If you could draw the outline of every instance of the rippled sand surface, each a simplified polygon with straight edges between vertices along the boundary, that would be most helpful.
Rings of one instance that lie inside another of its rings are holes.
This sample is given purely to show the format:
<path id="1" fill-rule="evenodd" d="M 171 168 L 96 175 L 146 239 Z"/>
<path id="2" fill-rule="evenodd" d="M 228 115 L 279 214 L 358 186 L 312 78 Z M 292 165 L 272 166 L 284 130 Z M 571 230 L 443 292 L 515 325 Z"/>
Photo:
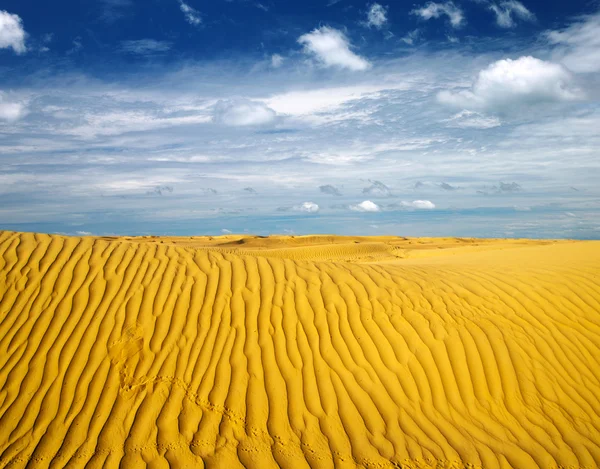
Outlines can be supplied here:
<path id="1" fill-rule="evenodd" d="M 591 469 L 600 466 L 600 242 L 452 239 L 308 237 L 80 238 L 0 231 L 0 467 L 179 468 L 490 468 Z"/>

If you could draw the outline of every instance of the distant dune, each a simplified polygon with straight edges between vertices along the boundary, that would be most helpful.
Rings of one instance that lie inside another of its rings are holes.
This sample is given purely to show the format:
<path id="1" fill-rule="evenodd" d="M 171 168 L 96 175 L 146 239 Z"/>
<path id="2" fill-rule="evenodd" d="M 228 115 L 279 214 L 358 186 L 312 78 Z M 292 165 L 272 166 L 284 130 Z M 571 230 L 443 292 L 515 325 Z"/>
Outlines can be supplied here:
<path id="1" fill-rule="evenodd" d="M 453 239 L 308 237 L 83 238 L 0 231 L 0 468 L 288 468 L 591 469 L 600 466 L 600 242 Z"/>

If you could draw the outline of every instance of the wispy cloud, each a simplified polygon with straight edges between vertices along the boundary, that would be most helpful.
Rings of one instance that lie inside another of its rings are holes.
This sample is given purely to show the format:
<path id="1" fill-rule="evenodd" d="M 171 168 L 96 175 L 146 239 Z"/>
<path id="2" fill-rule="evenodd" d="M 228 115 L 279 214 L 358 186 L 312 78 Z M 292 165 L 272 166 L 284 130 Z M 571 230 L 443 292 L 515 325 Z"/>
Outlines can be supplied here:
<path id="1" fill-rule="evenodd" d="M 484 115 L 474 111 L 464 110 L 446 119 L 442 120 L 446 125 L 448 127 L 466 129 L 472 128 L 473 129 L 490 129 L 502 125 L 501 120 L 497 117 Z"/>
<path id="2" fill-rule="evenodd" d="M 285 59 L 284 57 L 279 54 L 273 54 L 271 57 L 271 66 L 274 68 L 280 68 L 283 63 Z"/>
<path id="3" fill-rule="evenodd" d="M 170 50 L 172 46 L 172 43 L 167 41 L 161 41 L 153 39 L 141 39 L 137 40 L 130 40 L 122 41 L 121 44 L 120 51 L 126 53 L 148 56 L 166 52 Z"/>
<path id="4" fill-rule="evenodd" d="M 202 19 L 199 12 L 194 8 L 189 5 L 182 0 L 179 1 L 181 10 L 184 14 L 185 18 L 188 23 L 194 26 L 198 26 L 202 23 Z"/>
<path id="5" fill-rule="evenodd" d="M 535 15 L 520 2 L 516 0 L 508 0 L 510 1 L 505 1 L 498 4 L 490 2 L 489 7 L 494 13 L 496 17 L 496 21 L 497 25 L 503 28 L 512 28 L 516 26 L 515 18 L 525 21 L 535 21 Z"/>
<path id="6" fill-rule="evenodd" d="M 298 38 L 298 42 L 304 46 L 304 52 L 309 55 L 314 57 L 325 67 L 335 67 L 357 71 L 363 71 L 371 67 L 370 63 L 365 59 L 352 51 L 350 42 L 344 33 L 336 29 L 327 26 L 323 26 L 303 35 Z"/>
<path id="7" fill-rule="evenodd" d="M 100 19 L 108 23 L 112 23 L 122 18 L 127 15 L 129 8 L 133 6 L 132 0 L 99 0 L 102 8 L 102 13 Z"/>
<path id="8" fill-rule="evenodd" d="M 429 2 L 423 7 L 415 9 L 411 12 L 425 20 L 428 20 L 434 18 L 438 18 L 445 16 L 449 19 L 450 23 L 453 28 L 460 28 L 465 22 L 465 18 L 462 9 L 454 4 L 452 1 L 443 3 Z"/>
<path id="9" fill-rule="evenodd" d="M 369 27 L 373 27 L 377 29 L 380 29 L 384 27 L 388 21 L 387 14 L 387 8 L 378 3 L 374 3 L 369 6 L 367 14 L 367 19 L 365 24 Z"/>
<path id="10" fill-rule="evenodd" d="M 322 193 L 330 195 L 338 196 L 342 196 L 342 195 L 338 188 L 332 185 L 327 184 L 329 185 L 321 185 L 319 188 Z"/>
<path id="11" fill-rule="evenodd" d="M 27 48 L 25 44 L 26 34 L 24 29 L 22 19 L 17 15 L 0 9 L 0 49 L 12 48 L 15 53 L 22 54 L 26 52 Z"/>
<path id="12" fill-rule="evenodd" d="M 566 28 L 561 30 L 550 31 L 545 34 L 551 44 L 558 46 L 554 52 L 555 58 L 560 61 L 571 70 L 577 73 L 591 73 L 600 71 L 600 12 L 591 15 L 585 16 Z"/>
<path id="13" fill-rule="evenodd" d="M 214 122 L 232 126 L 243 126 L 262 125 L 271 123 L 275 120 L 277 116 L 275 111 L 264 104 L 260 102 L 253 101 L 246 99 L 233 99 L 231 100 L 222 100 L 217 103 L 214 108 L 213 117 Z"/>

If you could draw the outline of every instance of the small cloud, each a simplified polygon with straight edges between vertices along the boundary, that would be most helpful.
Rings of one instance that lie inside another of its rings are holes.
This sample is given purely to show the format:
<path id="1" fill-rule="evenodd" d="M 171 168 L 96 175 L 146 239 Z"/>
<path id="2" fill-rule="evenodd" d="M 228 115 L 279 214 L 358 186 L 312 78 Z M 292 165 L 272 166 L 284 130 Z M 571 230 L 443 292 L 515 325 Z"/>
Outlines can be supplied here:
<path id="1" fill-rule="evenodd" d="M 490 109 L 500 111 L 514 109 L 523 104 L 530 105 L 546 102 L 572 101 L 581 98 L 581 93 L 572 87 L 573 81 L 571 73 L 560 64 L 545 61 L 529 56 L 525 56 L 515 60 L 506 59 L 495 62 L 485 69 L 480 71 L 470 90 L 454 91 L 443 91 L 437 94 L 437 98 L 440 103 L 455 107 L 463 108 Z"/>
<path id="2" fill-rule="evenodd" d="M 76 235 L 81 236 L 91 236 L 92 234 L 91 232 L 85 231 L 76 231 Z"/>
<path id="3" fill-rule="evenodd" d="M 456 44 L 460 42 L 460 39 L 458 37 L 454 36 L 446 35 L 448 42 L 453 43 L 451 44 Z"/>
<path id="4" fill-rule="evenodd" d="M 440 188 L 447 191 L 455 191 L 461 188 L 458 188 L 460 187 L 450 185 L 450 184 L 444 182 L 440 184 Z"/>
<path id="5" fill-rule="evenodd" d="M 221 229 L 221 233 L 228 235 L 226 234 L 232 234 L 232 231 L 231 231 L 227 229 Z"/>
<path id="6" fill-rule="evenodd" d="M 311 202 L 305 202 L 301 205 L 292 207 L 292 210 L 297 211 L 308 213 L 315 213 L 319 211 L 319 207 L 318 204 Z"/>
<path id="7" fill-rule="evenodd" d="M 411 202 L 402 201 L 401 204 L 404 207 L 418 209 L 423 209 L 428 210 L 435 209 L 435 206 L 436 207 L 434 203 L 428 200 L 415 200 Z"/>
<path id="8" fill-rule="evenodd" d="M 251 194 L 257 194 L 257 191 L 251 187 L 247 187 L 243 189 L 245 191 Z"/>
<path id="9" fill-rule="evenodd" d="M 200 190 L 206 195 L 214 195 L 218 194 L 218 191 L 212 188 L 201 188 Z"/>
<path id="10" fill-rule="evenodd" d="M 271 123 L 276 119 L 277 115 L 275 111 L 262 103 L 245 99 L 234 99 L 230 100 L 221 100 L 213 107 L 213 122 L 230 126 L 248 126 L 263 125 Z"/>
<path id="11" fill-rule="evenodd" d="M 401 41 L 409 45 L 414 45 L 417 41 L 419 39 L 420 35 L 421 34 L 419 29 L 415 29 L 404 36 L 400 38 Z"/>
<path id="12" fill-rule="evenodd" d="M 450 21 L 451 26 L 454 28 L 458 28 L 462 26 L 465 21 L 463 11 L 452 2 L 450 1 L 443 3 L 429 2 L 424 7 L 415 9 L 410 13 L 420 16 L 422 19 L 427 20 L 434 18 L 439 18 L 446 15 Z"/>
<path id="13" fill-rule="evenodd" d="M 76 53 L 82 49 L 83 48 L 83 44 L 81 40 L 81 37 L 76 37 L 72 42 L 72 48 L 67 51 L 66 54 L 70 55 Z"/>
<path id="14" fill-rule="evenodd" d="M 3 93 L 0 91 L 0 120 L 2 120 L 10 122 L 14 122 L 24 117 L 27 113 L 27 109 L 26 105 L 21 102 L 14 102 L 6 100 Z"/>
<path id="15" fill-rule="evenodd" d="M 269 11 L 269 8 L 263 4 L 261 3 L 255 3 L 255 7 L 264 11 L 267 12 Z"/>
<path id="16" fill-rule="evenodd" d="M 369 8 L 367 14 L 367 18 L 366 25 L 369 27 L 374 27 L 380 30 L 387 22 L 387 9 L 383 6 L 377 3 L 373 3 Z"/>
<path id="17" fill-rule="evenodd" d="M 425 183 L 421 182 L 422 181 L 418 181 L 416 182 L 415 182 L 412 188 L 415 190 L 418 190 L 423 188 L 424 186 L 425 188 Z"/>
<path id="18" fill-rule="evenodd" d="M 164 194 L 173 192 L 173 187 L 171 186 L 157 186 L 151 190 L 146 192 L 146 195 L 156 195 L 161 196 Z"/>
<path id="19" fill-rule="evenodd" d="M 120 51 L 124 53 L 134 54 L 147 56 L 169 51 L 173 43 L 166 41 L 160 41 L 152 39 L 141 39 L 139 40 L 131 40 L 121 41 Z"/>
<path id="20" fill-rule="evenodd" d="M 3 10 L 0 10 L 0 49 L 12 48 L 16 54 L 22 54 L 26 52 L 27 48 L 25 44 L 26 33 L 24 29 L 22 20 L 18 15 L 9 13 Z"/>
<path id="21" fill-rule="evenodd" d="M 280 68 L 283 63 L 285 59 L 284 57 L 279 54 L 273 54 L 271 57 L 271 66 L 274 68 Z"/>
<path id="22" fill-rule="evenodd" d="M 103 10 L 102 14 L 100 18 L 104 21 L 108 23 L 112 23 L 125 16 L 128 8 L 129 8 L 133 5 L 132 0 L 100 0 Z"/>
<path id="23" fill-rule="evenodd" d="M 195 9 L 186 3 L 182 0 L 180 0 L 180 9 L 184 14 L 187 22 L 193 26 L 197 26 L 201 24 L 202 20 L 199 12 Z"/>
<path id="24" fill-rule="evenodd" d="M 496 21 L 497 25 L 503 28 L 513 28 L 516 24 L 513 16 L 524 21 L 535 21 L 535 15 L 524 6 L 521 2 L 515 0 L 503 1 L 499 4 L 491 3 L 488 7 L 492 10 L 496 16 Z"/>
<path id="25" fill-rule="evenodd" d="M 499 185 L 489 186 L 485 186 L 482 190 L 478 190 L 477 193 L 483 195 L 498 195 L 514 193 L 520 192 L 524 189 L 516 182 L 506 183 L 500 182 Z"/>
<path id="26" fill-rule="evenodd" d="M 298 38 L 298 43 L 304 46 L 304 53 L 316 57 L 319 62 L 325 67 L 335 67 L 357 71 L 363 71 L 368 69 L 371 65 L 367 60 L 354 53 L 351 49 L 351 45 L 344 33 L 336 29 L 327 26 L 323 26 L 303 35 Z"/>
<path id="27" fill-rule="evenodd" d="M 337 196 L 342 196 L 341 191 L 340 193 L 339 189 L 332 185 L 323 185 L 319 187 L 319 188 L 321 192 L 327 194 Z"/>
<path id="28" fill-rule="evenodd" d="M 378 212 L 380 211 L 380 207 L 376 204 L 370 200 L 366 200 L 356 205 L 351 205 L 349 208 L 354 211 L 363 212 Z"/>
<path id="29" fill-rule="evenodd" d="M 383 183 L 379 181 L 368 181 L 372 183 L 370 186 L 363 189 L 363 194 L 375 195 L 376 196 L 388 197 L 392 195 L 390 188 Z"/>
<path id="30" fill-rule="evenodd" d="M 486 116 L 480 113 L 468 110 L 464 110 L 441 122 L 445 122 L 447 127 L 454 128 L 460 128 L 464 129 L 468 128 L 483 129 L 487 129 L 497 127 L 503 125 L 499 118 Z"/>

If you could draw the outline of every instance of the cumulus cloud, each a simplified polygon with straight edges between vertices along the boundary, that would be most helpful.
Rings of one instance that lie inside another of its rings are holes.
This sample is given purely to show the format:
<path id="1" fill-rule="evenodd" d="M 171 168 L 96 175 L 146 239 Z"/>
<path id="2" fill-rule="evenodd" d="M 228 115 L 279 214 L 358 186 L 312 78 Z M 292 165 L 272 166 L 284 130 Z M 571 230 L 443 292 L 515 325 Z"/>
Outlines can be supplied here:
<path id="1" fill-rule="evenodd" d="M 557 46 L 555 52 L 555 56 L 567 67 L 571 70 L 577 73 L 590 73 L 600 71 L 600 12 L 595 14 L 584 17 L 579 21 L 562 30 L 552 31 L 547 32 L 546 36 L 551 43 Z"/>
<path id="2" fill-rule="evenodd" d="M 342 195 L 338 188 L 332 185 L 323 185 L 319 187 L 319 188 L 321 192 L 327 194 L 336 196 L 340 196 Z"/>
<path id="3" fill-rule="evenodd" d="M 408 208 L 419 209 L 423 209 L 428 210 L 435 209 L 435 204 L 432 202 L 428 200 L 415 200 L 411 202 L 407 202 L 405 201 L 401 202 L 401 205 Z"/>
<path id="4" fill-rule="evenodd" d="M 493 3 L 488 6 L 493 11 L 496 16 L 496 21 L 497 25 L 503 28 L 513 28 L 516 24 L 514 18 L 517 18 L 526 21 L 534 21 L 536 16 L 520 2 L 515 0 L 508 0 L 510 1 L 505 1 L 498 4 Z"/>
<path id="5" fill-rule="evenodd" d="M 371 195 L 388 197 L 392 195 L 390 188 L 383 183 L 379 181 L 368 181 L 372 183 L 371 185 L 363 189 L 363 194 L 367 194 Z"/>
<path id="6" fill-rule="evenodd" d="M 171 47 L 173 43 L 166 41 L 160 41 L 152 39 L 141 39 L 139 40 L 126 40 L 121 42 L 120 51 L 125 53 L 141 55 L 152 55 L 168 51 Z"/>
<path id="7" fill-rule="evenodd" d="M 359 204 L 350 206 L 350 209 L 354 211 L 365 212 L 378 212 L 380 211 L 380 207 L 376 204 L 373 202 L 369 200 L 365 200 Z"/>
<path id="8" fill-rule="evenodd" d="M 574 88 L 571 73 L 560 64 L 541 60 L 530 56 L 525 56 L 515 60 L 507 59 L 499 60 L 480 72 L 471 89 L 456 92 L 448 91 L 443 91 L 437 94 L 438 101 L 444 104 L 460 108 L 470 108 L 496 110 L 505 110 L 523 104 L 535 104 L 545 102 L 556 102 L 577 100 L 580 96 L 580 92 Z"/>
<path id="9" fill-rule="evenodd" d="M 187 22 L 194 26 L 198 26 L 202 21 L 201 17 L 198 11 L 192 7 L 181 0 L 180 1 L 180 9 L 184 14 Z"/>
<path id="10" fill-rule="evenodd" d="M 213 113 L 213 122 L 231 126 L 241 126 L 264 125 L 273 122 L 277 117 L 276 112 L 263 103 L 244 99 L 235 99 L 231 100 L 221 100 L 214 106 Z"/>
<path id="11" fill-rule="evenodd" d="M 387 9 L 383 6 L 377 3 L 373 3 L 369 8 L 367 14 L 367 18 L 366 25 L 370 27 L 374 27 L 380 30 L 387 22 Z"/>
<path id="12" fill-rule="evenodd" d="M 19 102 L 13 102 L 6 100 L 2 92 L 0 92 L 0 120 L 11 122 L 17 121 L 26 115 L 27 111 L 26 107 L 23 103 Z"/>
<path id="13" fill-rule="evenodd" d="M 25 53 L 27 49 L 25 43 L 26 34 L 21 19 L 18 15 L 10 13 L 0 9 L 0 49 L 12 48 L 15 53 L 20 54 Z"/>
<path id="14" fill-rule="evenodd" d="M 488 129 L 500 126 L 502 123 L 499 118 L 486 116 L 480 113 L 468 110 L 462 110 L 462 111 L 443 121 L 447 127 L 454 128 L 461 128 L 466 129 L 470 128 L 481 129 Z"/>
<path id="15" fill-rule="evenodd" d="M 424 7 L 415 9 L 411 13 L 416 15 L 425 20 L 447 16 L 452 27 L 457 28 L 461 27 L 465 21 L 463 11 L 451 1 L 443 3 L 429 2 Z"/>
<path id="16" fill-rule="evenodd" d="M 311 202 L 304 202 L 302 205 L 293 207 L 293 210 L 298 211 L 309 213 L 315 213 L 319 211 L 319 207 L 318 204 Z"/>
<path id="17" fill-rule="evenodd" d="M 298 43 L 304 46 L 304 52 L 309 55 L 316 57 L 321 64 L 326 67 L 335 67 L 357 71 L 364 71 L 370 67 L 370 63 L 365 59 L 354 53 L 351 49 L 351 45 L 348 39 L 343 32 L 327 26 L 323 26 L 303 35 L 298 38 Z"/>

